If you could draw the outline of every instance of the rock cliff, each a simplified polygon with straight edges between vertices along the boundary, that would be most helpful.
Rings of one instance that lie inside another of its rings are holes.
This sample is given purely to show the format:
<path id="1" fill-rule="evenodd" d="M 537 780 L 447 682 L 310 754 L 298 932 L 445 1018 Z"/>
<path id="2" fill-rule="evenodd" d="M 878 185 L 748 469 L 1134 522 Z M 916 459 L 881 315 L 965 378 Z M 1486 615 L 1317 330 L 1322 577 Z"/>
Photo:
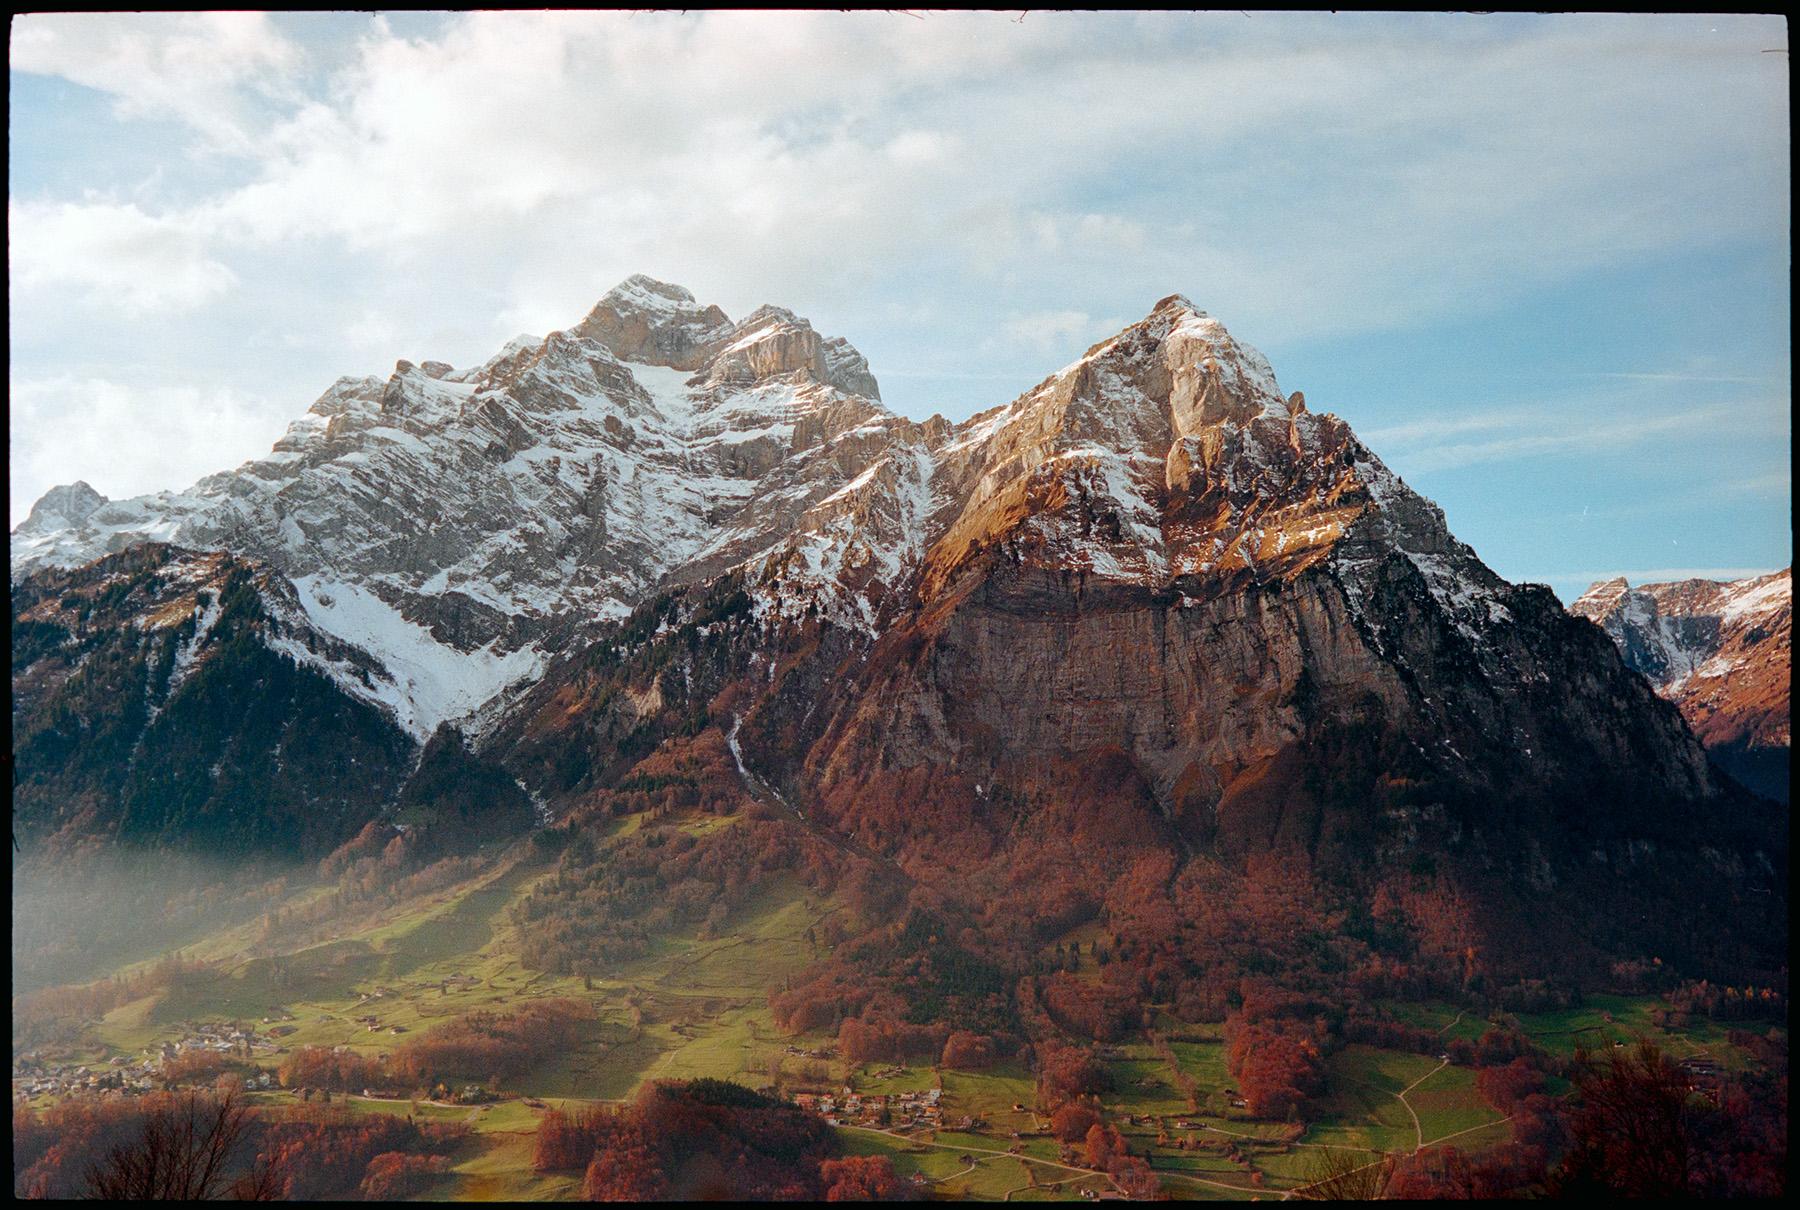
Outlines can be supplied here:
<path id="1" fill-rule="evenodd" d="M 1729 583 L 1697 579 L 1632 587 L 1622 578 L 1597 583 L 1570 606 L 1570 612 L 1599 624 L 1618 646 L 1630 667 L 1645 676 L 1661 695 L 1674 702 L 1717 762 L 1755 791 L 1787 802 L 1791 744 L 1791 568 L 1767 575 Z"/>

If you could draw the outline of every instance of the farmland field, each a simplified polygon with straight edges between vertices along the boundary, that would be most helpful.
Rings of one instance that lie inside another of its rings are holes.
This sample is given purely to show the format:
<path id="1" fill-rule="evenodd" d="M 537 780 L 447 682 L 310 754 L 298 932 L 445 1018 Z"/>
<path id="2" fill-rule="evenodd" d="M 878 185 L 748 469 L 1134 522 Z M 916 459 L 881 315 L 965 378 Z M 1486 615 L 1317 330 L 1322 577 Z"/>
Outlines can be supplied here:
<path id="1" fill-rule="evenodd" d="M 522 847 L 488 859 L 459 883 L 350 921 L 333 939 L 286 948 L 253 920 L 228 923 L 182 951 L 206 966 L 169 986 L 72 1024 L 57 1054 L 96 1067 L 179 1040 L 206 1021 L 244 1021 L 275 1043 L 250 1059 L 267 1072 L 297 1046 L 343 1047 L 370 1056 L 387 1053 L 434 1027 L 476 1011 L 509 1012 L 537 1000 L 572 996 L 594 1007 L 572 1046 L 493 1086 L 501 1101 L 469 1107 L 400 1098 L 339 1097 L 335 1103 L 354 1114 L 410 1114 L 472 1128 L 424 1196 L 445 1200 L 568 1200 L 579 1194 L 580 1174 L 533 1171 L 533 1136 L 546 1110 L 622 1101 L 650 1080 L 713 1077 L 756 1087 L 853 1088 L 860 1094 L 893 1097 L 939 1090 L 943 1125 L 902 1136 L 860 1124 L 837 1128 L 846 1154 L 888 1156 L 898 1174 L 944 1195 L 984 1200 L 1074 1200 L 1111 1188 L 1111 1181 L 1049 1135 L 1030 1068 L 1013 1059 L 980 1071 L 939 1071 L 928 1063 L 848 1065 L 829 1055 L 830 1035 L 784 1036 L 774 1027 L 767 994 L 825 954 L 815 930 L 837 907 L 796 885 L 773 883 L 705 935 L 667 935 L 645 955 L 585 978 L 523 969 L 515 957 L 519 939 L 512 911 L 549 871 Z M 1279 1195 L 1311 1179 L 1324 1152 L 1369 1158 L 1448 1140 L 1469 1149 L 1507 1140 L 1502 1116 L 1478 1096 L 1474 1070 L 1425 1055 L 1347 1044 L 1328 1056 L 1326 1090 L 1304 1124 L 1253 1119 L 1236 1099 L 1220 1025 L 1182 1022 L 1157 1015 L 1160 1049 L 1147 1034 L 1100 1050 L 1112 1090 L 1102 1098 L 1105 1110 L 1174 1198 L 1234 1200 Z M 1677 1033 L 1653 1030 L 1654 999 L 1594 996 L 1577 1009 L 1516 1016 L 1520 1027 L 1546 1050 L 1562 1055 L 1655 1031 L 1672 1054 L 1709 1053 L 1728 1066 L 1737 1061 L 1721 1027 L 1705 1021 Z M 1475 1041 L 1490 1023 L 1451 1004 L 1384 1003 L 1392 1019 L 1457 1040 Z M 318 901 L 325 888 L 303 885 L 288 900 L 297 907 Z M 292 1104 L 292 1091 L 257 1092 L 263 1105 Z M 731 826 L 730 818 L 690 821 L 709 830 Z"/>

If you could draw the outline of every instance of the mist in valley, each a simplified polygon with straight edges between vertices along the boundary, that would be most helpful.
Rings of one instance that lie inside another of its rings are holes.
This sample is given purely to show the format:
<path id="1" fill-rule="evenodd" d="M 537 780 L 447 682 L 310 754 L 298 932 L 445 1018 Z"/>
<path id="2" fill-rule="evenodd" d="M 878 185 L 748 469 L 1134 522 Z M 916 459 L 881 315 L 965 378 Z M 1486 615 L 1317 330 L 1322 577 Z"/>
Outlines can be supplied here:
<path id="1" fill-rule="evenodd" d="M 14 853 L 12 873 L 12 978 L 15 997 L 53 986 L 96 980 L 128 964 L 151 961 L 181 949 L 222 928 L 256 918 L 286 893 L 292 871 L 166 850 L 119 849 L 52 858 L 42 853 Z"/>

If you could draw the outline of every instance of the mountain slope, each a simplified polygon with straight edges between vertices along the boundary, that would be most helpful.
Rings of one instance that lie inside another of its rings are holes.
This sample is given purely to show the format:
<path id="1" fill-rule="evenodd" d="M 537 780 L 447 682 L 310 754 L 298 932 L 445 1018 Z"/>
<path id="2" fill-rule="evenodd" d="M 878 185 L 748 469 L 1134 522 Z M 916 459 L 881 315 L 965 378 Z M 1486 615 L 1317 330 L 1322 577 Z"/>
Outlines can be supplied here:
<path id="1" fill-rule="evenodd" d="M 1723 922 L 1765 915 L 1781 868 L 1782 824 L 1713 780 L 1703 751 L 1680 720 L 1590 627 L 1566 615 L 1546 588 L 1508 586 L 1449 534 L 1440 511 L 1401 484 L 1342 422 L 1281 394 L 1265 362 L 1180 298 L 1011 403 L 957 426 L 922 426 L 838 492 L 803 512 L 791 539 L 713 583 L 658 595 L 616 632 L 554 663 L 490 734 L 488 750 L 567 812 L 602 806 L 644 753 L 697 730 L 725 733 L 740 774 L 853 851 L 875 853 L 944 893 L 960 879 L 993 902 L 995 876 L 1062 846 L 1246 857 L 1280 851 L 1380 898 L 1420 871 L 1445 879 L 1464 930 L 1501 964 L 1523 969 L 1545 957 L 1527 922 L 1550 902 L 1582 931 L 1560 957 L 1576 966 L 1615 946 L 1674 946 L 1657 904 L 1687 900 L 1695 923 L 1678 942 L 1692 956 L 1742 949 Z M 1687 890 L 1696 842 L 1717 895 Z M 1105 863 L 1090 856 L 1095 885 L 1070 892 L 1099 897 Z"/>
<path id="2" fill-rule="evenodd" d="M 113 839 L 138 844 L 194 845 L 231 853 L 327 851 L 378 814 L 401 786 L 413 762 L 413 745 L 393 721 L 287 651 L 350 663 L 360 656 L 308 626 L 289 585 L 236 556 L 187 552 L 147 543 L 71 572 L 48 571 L 13 584 L 14 839 L 66 851 Z"/>
<path id="3" fill-rule="evenodd" d="M 1441 968 L 1521 973 L 1604 969 L 1608 956 L 1677 955 L 1702 969 L 1767 969 L 1785 926 L 1785 819 L 1716 778 L 1690 730 L 1595 628 L 1564 613 L 1546 589 L 1503 582 L 1338 419 L 1283 393 L 1268 362 L 1178 295 L 1009 404 L 958 423 L 902 421 L 882 409 L 861 356 L 776 307 L 735 322 L 676 287 L 634 277 L 567 332 L 517 341 L 479 368 L 402 364 L 390 379 L 342 379 L 264 460 L 175 494 L 109 504 L 78 488 L 58 489 L 13 536 L 15 585 L 153 533 L 260 563 L 288 625 L 319 636 L 307 644 L 272 626 L 262 639 L 382 713 L 418 750 L 442 721 L 460 720 L 481 761 L 498 762 L 554 816 L 586 826 L 649 794 L 747 798 L 916 900 L 978 922 L 976 951 L 1042 919 L 1085 919 L 1133 869 L 1230 869 L 1271 859 L 1336 886 L 1369 918 L 1396 912 Z M 1531 923 L 1548 911 L 1570 925 L 1554 953 Z"/>
<path id="4" fill-rule="evenodd" d="M 1623 578 L 1597 583 L 1570 606 L 1570 612 L 1599 624 L 1619 647 L 1628 665 L 1648 678 L 1660 694 L 1674 702 L 1716 761 L 1752 788 L 1786 803 L 1791 744 L 1791 571 L 1787 570 L 1731 583 L 1691 580 L 1631 587 Z"/>
<path id="5" fill-rule="evenodd" d="M 44 567 L 74 567 L 149 539 L 254 557 L 293 581 L 315 626 L 370 651 L 393 671 L 397 692 L 385 705 L 419 739 L 531 675 L 572 630 L 591 620 L 622 616 L 666 575 L 727 564 L 785 537 L 794 515 L 859 472 L 900 423 L 882 409 L 864 359 L 842 340 L 824 340 L 792 312 L 764 307 L 735 325 L 682 290 L 639 277 L 620 284 L 578 326 L 540 340 L 522 337 L 485 364 L 459 373 L 439 362 L 400 363 L 390 378 L 341 378 L 288 431 L 269 455 L 176 492 L 108 502 L 83 484 L 52 490 L 12 536 L 13 577 Z"/>

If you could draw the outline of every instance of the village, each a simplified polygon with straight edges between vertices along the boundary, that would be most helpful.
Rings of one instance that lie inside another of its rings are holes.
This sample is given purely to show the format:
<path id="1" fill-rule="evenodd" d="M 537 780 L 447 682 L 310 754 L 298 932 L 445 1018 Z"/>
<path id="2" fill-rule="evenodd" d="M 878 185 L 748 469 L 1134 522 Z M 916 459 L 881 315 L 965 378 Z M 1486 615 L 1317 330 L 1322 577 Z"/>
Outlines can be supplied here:
<path id="1" fill-rule="evenodd" d="M 244 1089 L 255 1092 L 279 1091 L 275 1072 L 255 1065 L 257 1059 L 287 1054 L 287 1048 L 276 1041 L 297 1031 L 289 1014 L 262 1020 L 270 1028 L 262 1035 L 238 1022 L 183 1023 L 181 1037 L 146 1049 L 141 1056 L 116 1055 L 102 1063 L 83 1062 L 35 1050 L 15 1058 L 12 1076 L 14 1102 L 78 1095 L 100 1097 L 133 1097 L 182 1087 L 195 1082 L 211 1082 L 219 1073 L 218 1066 L 192 1063 L 195 1056 L 214 1055 L 239 1065 Z M 442 1104 L 477 1105 L 501 1100 L 498 1094 L 476 1083 L 455 1088 L 441 1083 L 423 1099 Z M 288 1091 L 298 1100 L 331 1099 L 329 1091 L 301 1086 Z M 365 1087 L 361 1092 L 366 1099 L 401 1100 L 402 1093 Z M 372 1030 L 379 1027 L 372 1017 L 356 1019 Z M 394 1026 L 392 1032 L 405 1032 L 404 1027 Z"/>
<path id="2" fill-rule="evenodd" d="M 941 1090 L 936 1088 L 892 1094 L 859 1094 L 846 1087 L 836 1094 L 797 1093 L 793 1098 L 798 1107 L 823 1117 L 829 1126 L 859 1126 L 900 1131 L 915 1129 L 939 1129 L 942 1125 Z"/>
<path id="3" fill-rule="evenodd" d="M 171 1067 L 185 1056 L 213 1054 L 251 1064 L 258 1058 L 285 1053 L 277 1041 L 279 1026 L 262 1035 L 240 1022 L 215 1021 L 195 1024 L 183 1023 L 180 1037 L 146 1049 L 141 1056 L 116 1055 L 102 1063 L 83 1063 L 33 1050 L 15 1058 L 12 1078 L 14 1101 L 26 1101 L 43 1096 L 60 1097 L 74 1094 L 134 1096 L 172 1087 L 179 1081 L 171 1078 Z M 263 1091 L 274 1086 L 274 1077 L 266 1071 L 245 1078 L 245 1087 Z"/>

